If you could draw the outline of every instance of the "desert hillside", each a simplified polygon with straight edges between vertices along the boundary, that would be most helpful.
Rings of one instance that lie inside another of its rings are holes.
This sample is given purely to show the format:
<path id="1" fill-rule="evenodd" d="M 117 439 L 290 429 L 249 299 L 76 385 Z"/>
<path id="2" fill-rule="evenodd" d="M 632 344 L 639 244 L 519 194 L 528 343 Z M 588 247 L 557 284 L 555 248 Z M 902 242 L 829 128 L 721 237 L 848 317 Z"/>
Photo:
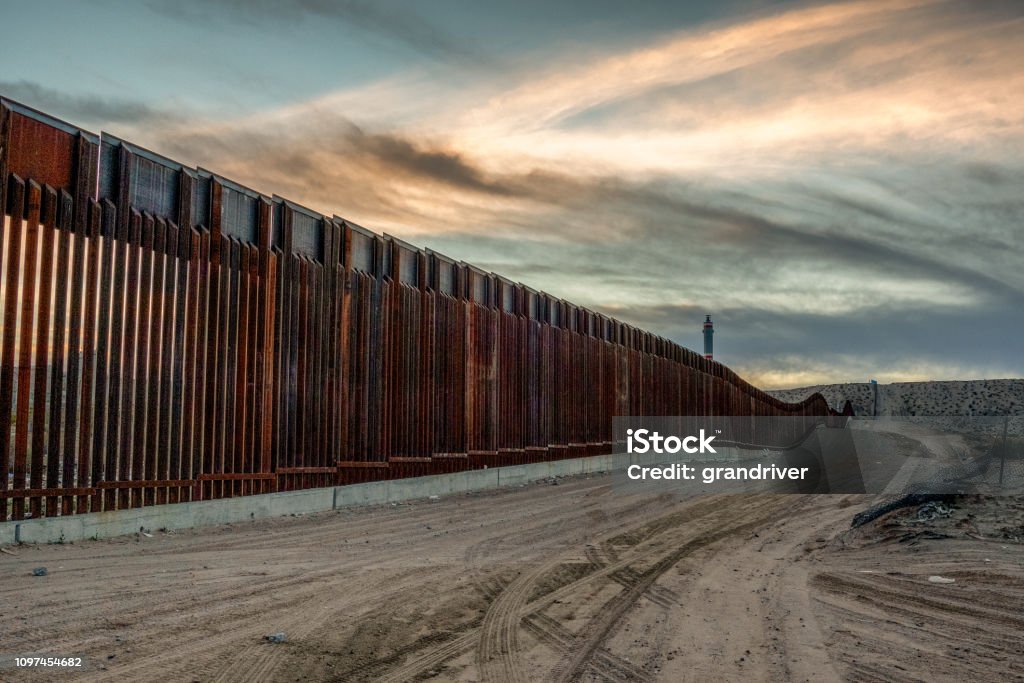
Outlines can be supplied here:
<path id="1" fill-rule="evenodd" d="M 947 415 L 996 416 L 1024 414 L 1024 379 L 911 382 L 878 385 L 878 416 L 924 416 Z M 787 401 L 798 401 L 815 392 L 819 392 L 834 406 L 841 406 L 847 399 L 851 402 L 857 416 L 872 416 L 874 399 L 871 383 L 848 383 L 819 385 L 793 389 L 770 391 L 772 395 Z"/>

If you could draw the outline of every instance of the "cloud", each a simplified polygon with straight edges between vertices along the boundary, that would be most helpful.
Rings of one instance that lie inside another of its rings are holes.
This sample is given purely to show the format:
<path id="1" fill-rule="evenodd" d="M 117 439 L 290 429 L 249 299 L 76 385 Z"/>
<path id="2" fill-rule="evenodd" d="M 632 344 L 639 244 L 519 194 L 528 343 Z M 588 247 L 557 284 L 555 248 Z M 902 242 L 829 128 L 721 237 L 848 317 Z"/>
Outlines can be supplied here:
<path id="1" fill-rule="evenodd" d="M 170 2 L 166 0 L 151 0 L 148 4 L 152 10 L 163 16 L 183 21 L 206 23 L 213 21 L 222 21 L 227 24 L 241 22 L 269 27 L 298 24 L 305 20 L 318 21 L 325 20 L 338 22 L 379 37 L 423 55 L 467 67 L 494 66 L 495 61 L 472 46 L 473 40 L 466 36 L 452 36 L 439 29 L 407 7 L 389 11 L 383 3 L 351 0 L 299 0 L 295 2 L 283 3 L 272 0 L 225 0 L 215 3 L 192 0 Z"/>
<path id="2" fill-rule="evenodd" d="M 0 81 L 0 93 L 12 99 L 54 115 L 85 124 L 97 122 L 105 124 L 152 125 L 165 125 L 181 118 L 181 114 L 173 114 L 169 111 L 153 107 L 141 101 L 117 98 L 108 98 L 92 95 L 70 94 L 43 86 L 37 83 L 24 80 L 16 81 Z"/>
<path id="3" fill-rule="evenodd" d="M 231 120 L 136 126 L 137 142 L 249 185 L 441 251 L 692 345 L 705 311 L 722 320 L 725 362 L 772 385 L 845 378 L 917 378 L 916 372 L 1024 374 L 1014 340 L 1021 338 L 1018 307 L 1024 291 L 1019 233 L 1024 207 L 1018 191 L 1024 172 L 1024 48 L 1017 38 L 1023 23 L 1008 3 L 972 4 L 925 0 L 835 3 L 687 30 L 652 40 L 646 45 L 580 61 L 569 52 L 549 65 L 447 82 L 410 74 Z M 252 21 L 263 21 L 279 10 L 260 3 Z M 326 5 L 307 3 L 309 17 L 336 11 Z M 338 13 L 367 9 L 342 2 Z"/>

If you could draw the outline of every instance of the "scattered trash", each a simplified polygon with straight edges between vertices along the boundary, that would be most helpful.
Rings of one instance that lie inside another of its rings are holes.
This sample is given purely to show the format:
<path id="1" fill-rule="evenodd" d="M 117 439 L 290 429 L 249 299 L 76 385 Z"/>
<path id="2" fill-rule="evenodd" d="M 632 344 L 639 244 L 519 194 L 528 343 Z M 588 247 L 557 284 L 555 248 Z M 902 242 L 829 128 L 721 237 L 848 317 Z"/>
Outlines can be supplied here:
<path id="1" fill-rule="evenodd" d="M 918 521 L 931 521 L 935 519 L 948 517 L 952 514 L 953 509 L 939 501 L 933 501 L 923 504 L 917 511 L 916 517 Z"/>
<path id="2" fill-rule="evenodd" d="M 950 584 L 955 583 L 955 579 L 941 576 L 937 575 L 933 575 L 928 578 L 928 582 L 939 584 Z"/>
<path id="3" fill-rule="evenodd" d="M 142 535 L 148 538 L 153 538 L 153 535 L 150 533 L 144 531 L 140 533 L 142 534 Z"/>
<path id="4" fill-rule="evenodd" d="M 286 637 L 284 632 L 278 632 L 276 633 L 270 634 L 264 637 L 265 640 L 272 643 L 282 643 L 286 642 Z"/>
<path id="5" fill-rule="evenodd" d="M 48 575 L 48 570 L 44 567 L 37 567 L 32 570 L 32 576 L 43 577 Z"/>
<path id="6" fill-rule="evenodd" d="M 429 495 L 429 500 L 438 500 L 439 498 L 439 496 L 435 495 L 431 495 L 430 497 Z"/>
<path id="7" fill-rule="evenodd" d="M 922 494 L 912 493 L 870 508 L 855 515 L 851 522 L 851 528 L 858 528 L 894 510 L 927 503 L 934 501 L 944 501 L 952 498 L 951 494 Z"/>
<path id="8" fill-rule="evenodd" d="M 14 552 L 6 548 L 0 548 L 0 552 L 13 556 L 17 556 L 17 553 Z"/>

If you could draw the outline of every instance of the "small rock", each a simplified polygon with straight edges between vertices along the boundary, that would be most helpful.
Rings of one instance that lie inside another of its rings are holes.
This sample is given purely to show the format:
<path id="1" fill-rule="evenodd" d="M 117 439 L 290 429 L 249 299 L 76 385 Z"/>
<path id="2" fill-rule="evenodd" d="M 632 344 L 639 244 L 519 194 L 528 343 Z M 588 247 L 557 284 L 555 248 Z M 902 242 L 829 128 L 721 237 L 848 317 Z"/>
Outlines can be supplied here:
<path id="1" fill-rule="evenodd" d="M 937 575 L 933 575 L 928 578 L 928 582 L 939 584 L 950 584 L 955 583 L 955 579 L 941 576 Z"/>
<path id="2" fill-rule="evenodd" d="M 265 640 L 272 643 L 282 643 L 286 642 L 286 636 L 284 632 L 278 632 L 276 633 L 270 634 L 264 637 Z"/>
<path id="3" fill-rule="evenodd" d="M 32 570 L 33 576 L 43 577 L 48 575 L 48 570 L 44 567 L 37 567 Z"/>

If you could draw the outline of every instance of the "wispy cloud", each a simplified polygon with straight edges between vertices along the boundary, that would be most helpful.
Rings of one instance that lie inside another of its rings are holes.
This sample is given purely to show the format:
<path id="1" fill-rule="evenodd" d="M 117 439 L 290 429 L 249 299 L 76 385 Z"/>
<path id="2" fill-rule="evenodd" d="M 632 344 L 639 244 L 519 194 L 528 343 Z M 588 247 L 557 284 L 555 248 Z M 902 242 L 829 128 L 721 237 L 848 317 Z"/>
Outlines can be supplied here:
<path id="1" fill-rule="evenodd" d="M 570 51 L 547 64 L 522 61 L 519 68 L 444 81 L 416 71 L 231 121 L 169 122 L 125 121 L 139 142 L 249 184 L 475 262 L 693 345 L 703 312 L 723 314 L 723 360 L 774 385 L 861 376 L 869 365 L 894 378 L 917 378 L 912 372 L 1024 372 L 1019 360 L 1003 354 L 1008 342 L 947 332 L 959 320 L 994 329 L 1015 315 L 1024 290 L 1019 233 L 1024 207 L 1018 193 L 1024 171 L 1024 43 L 1018 40 L 1024 24 L 1015 3 L 893 0 L 826 4 L 686 30 L 657 38 L 640 49 L 618 49 L 579 60 Z M 378 25 L 371 6 L 309 2 L 304 12 Z M 880 342 L 875 331 L 878 321 L 904 325 Z M 445 52 L 446 39 L 425 39 L 421 49 Z M 275 7 L 259 3 L 254 21 L 273 16 Z M 991 361 L 978 360 L 978 343 L 986 344 Z M 800 370 L 785 359 L 798 356 L 806 361 Z M 762 342 L 785 337 L 786 349 Z"/>
<path id="2" fill-rule="evenodd" d="M 164 126 L 183 119 L 182 114 L 154 107 L 144 102 L 127 98 L 107 98 L 86 94 L 72 94 L 45 87 L 37 83 L 24 80 L 11 81 L 0 81 L 0 94 L 50 113 L 86 125 L 96 123 L 135 126 Z"/>
<path id="3" fill-rule="evenodd" d="M 335 22 L 381 38 L 425 56 L 463 66 L 495 66 L 495 60 L 473 44 L 472 37 L 450 35 L 407 7 L 390 9 L 383 3 L 353 0 L 300 0 L 284 3 L 273 0 L 224 0 L 214 3 L 197 0 L 151 0 L 148 4 L 157 14 L 180 21 L 207 23 L 213 21 L 222 22 L 228 26 L 239 23 L 278 28 L 282 25 L 294 25 L 306 20 Z"/>

